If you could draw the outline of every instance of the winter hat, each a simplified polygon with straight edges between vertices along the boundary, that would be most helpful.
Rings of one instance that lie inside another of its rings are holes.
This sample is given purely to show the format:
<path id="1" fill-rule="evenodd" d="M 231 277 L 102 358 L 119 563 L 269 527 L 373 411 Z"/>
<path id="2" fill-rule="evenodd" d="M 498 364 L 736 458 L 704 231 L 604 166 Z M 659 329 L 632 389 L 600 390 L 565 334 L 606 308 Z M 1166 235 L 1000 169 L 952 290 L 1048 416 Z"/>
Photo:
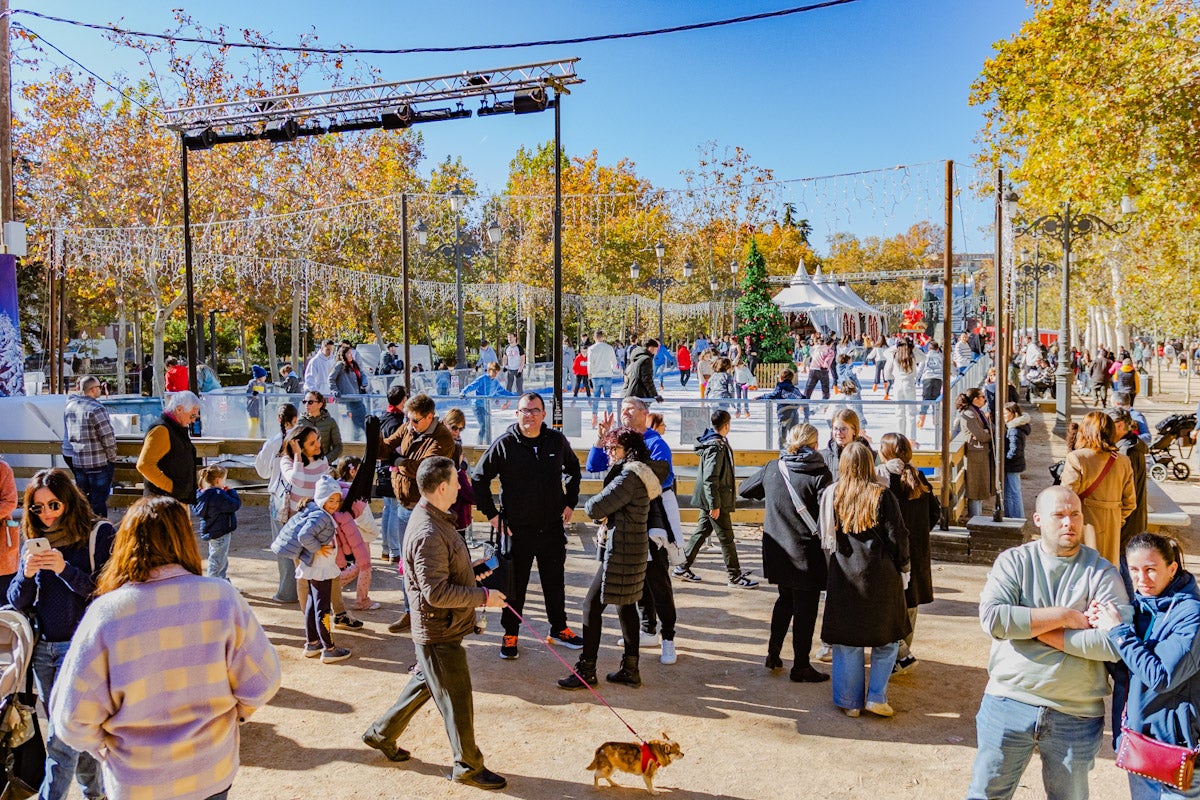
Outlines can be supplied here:
<path id="1" fill-rule="evenodd" d="M 337 481 L 331 477 L 323 475 L 318 478 L 315 486 L 314 501 L 318 507 L 323 507 L 328 500 L 333 496 L 341 496 L 341 488 Z"/>
<path id="2" fill-rule="evenodd" d="M 255 379 L 267 377 L 267 371 L 264 367 L 257 365 L 252 365 L 252 374 Z"/>

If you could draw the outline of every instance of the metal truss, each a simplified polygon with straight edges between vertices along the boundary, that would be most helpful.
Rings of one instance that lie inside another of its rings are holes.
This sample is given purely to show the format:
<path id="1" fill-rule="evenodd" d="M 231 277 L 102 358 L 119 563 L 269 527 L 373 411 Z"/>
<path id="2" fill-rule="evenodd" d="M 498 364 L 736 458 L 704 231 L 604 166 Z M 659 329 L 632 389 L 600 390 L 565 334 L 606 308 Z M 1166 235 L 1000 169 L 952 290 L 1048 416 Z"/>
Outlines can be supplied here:
<path id="1" fill-rule="evenodd" d="M 816 284 L 885 282 L 921 280 L 940 283 L 944 276 L 943 267 L 926 269 L 896 270 L 845 273 L 824 273 L 820 277 L 810 276 L 810 281 Z M 769 284 L 790 285 L 793 276 L 771 276 L 767 279 Z M 953 274 L 963 276 L 973 274 L 965 263 L 953 268 Z"/>
<path id="2" fill-rule="evenodd" d="M 412 80 L 255 98 L 165 110 L 165 127 L 184 134 L 210 130 L 212 134 L 240 137 L 269 138 L 271 130 L 284 131 L 291 124 L 291 138 L 298 134 L 294 127 L 310 125 L 323 131 L 375 127 L 403 128 L 415 122 L 471 116 L 471 111 L 462 108 L 462 100 L 475 97 L 482 99 L 479 115 L 521 111 L 522 96 L 534 112 L 547 108 L 546 89 L 552 89 L 557 93 L 570 93 L 566 87 L 584 82 L 575 72 L 576 57 L 562 60 L 476 71 Z M 457 108 L 427 108 L 436 103 L 457 103 Z"/>

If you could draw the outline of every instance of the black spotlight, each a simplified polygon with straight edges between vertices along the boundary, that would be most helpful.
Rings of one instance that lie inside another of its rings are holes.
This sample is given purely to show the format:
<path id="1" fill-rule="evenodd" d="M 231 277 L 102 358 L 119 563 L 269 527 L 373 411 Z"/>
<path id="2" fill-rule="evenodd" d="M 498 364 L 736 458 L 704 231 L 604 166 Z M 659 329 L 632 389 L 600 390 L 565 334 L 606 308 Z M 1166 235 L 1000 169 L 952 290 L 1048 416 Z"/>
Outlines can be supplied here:
<path id="1" fill-rule="evenodd" d="M 405 129 L 411 126 L 414 120 L 414 112 L 410 105 L 404 105 L 397 107 L 384 110 L 380 116 L 382 128 L 388 130 Z"/>
<path id="2" fill-rule="evenodd" d="M 275 120 L 268 122 L 265 128 L 265 138 L 269 141 L 275 143 L 284 143 L 294 141 L 299 132 L 299 126 L 295 119 L 291 118 L 280 120 Z"/>
<path id="3" fill-rule="evenodd" d="M 518 92 L 513 95 L 513 110 L 515 114 L 537 113 L 545 110 L 548 105 L 548 97 L 545 89 L 540 87 Z"/>
<path id="4" fill-rule="evenodd" d="M 185 132 L 183 136 L 183 141 L 186 148 L 193 151 L 211 149 L 216 141 L 216 132 L 210 127 L 206 127 L 201 129 L 196 129 Z"/>

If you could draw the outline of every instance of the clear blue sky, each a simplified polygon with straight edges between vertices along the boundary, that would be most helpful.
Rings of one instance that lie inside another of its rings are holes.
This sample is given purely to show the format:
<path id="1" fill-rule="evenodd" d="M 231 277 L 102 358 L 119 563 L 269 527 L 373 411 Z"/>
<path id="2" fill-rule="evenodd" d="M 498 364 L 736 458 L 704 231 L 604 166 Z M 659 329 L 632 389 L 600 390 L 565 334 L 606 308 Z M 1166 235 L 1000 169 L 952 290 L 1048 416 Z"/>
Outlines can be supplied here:
<path id="1" fill-rule="evenodd" d="M 969 88 L 996 41 L 1013 35 L 1030 13 L 1022 0 L 862 0 L 848 5 L 769 20 L 633 40 L 474 53 L 369 57 L 385 80 L 400 80 L 575 56 L 583 83 L 563 103 L 563 142 L 570 155 L 597 150 L 603 163 L 629 156 L 641 174 L 663 187 L 683 187 L 680 171 L 697 166 L 697 145 L 709 140 L 746 149 L 756 164 L 772 168 L 778 179 L 794 179 L 948 159 L 971 164 L 981 113 L 967 104 Z M 521 41 L 624 32 L 719 19 L 801 5 L 803 0 L 563 2 L 559 0 L 510 0 L 506 3 L 447 0 L 438 3 L 209 0 L 203 3 L 96 0 L 10 0 L 15 8 L 157 32 L 171 27 L 171 7 L 181 5 L 205 24 L 257 28 L 279 43 L 294 44 L 299 34 L 315 27 L 323 44 L 365 47 L 439 46 Z M 487 190 L 502 191 L 509 161 L 520 144 L 533 145 L 553 136 L 551 114 L 457 121 L 423 126 L 429 165 L 460 154 Z M 936 179 L 930 188 L 911 188 L 901 210 L 863 212 L 862 205 L 889 206 L 876 187 L 839 188 L 835 184 L 804 198 L 819 244 L 835 229 L 865 235 L 894 233 L 924 215 L 941 222 L 940 206 L 930 207 L 929 193 L 941 193 Z M 101 75 L 138 69 L 129 54 L 115 50 L 99 33 L 17 14 L 13 17 Z M 990 250 L 979 226 L 988 224 L 987 204 L 966 196 L 960 205 L 965 221 L 955 249 Z M 917 184 L 939 174 L 937 166 L 919 172 Z"/>

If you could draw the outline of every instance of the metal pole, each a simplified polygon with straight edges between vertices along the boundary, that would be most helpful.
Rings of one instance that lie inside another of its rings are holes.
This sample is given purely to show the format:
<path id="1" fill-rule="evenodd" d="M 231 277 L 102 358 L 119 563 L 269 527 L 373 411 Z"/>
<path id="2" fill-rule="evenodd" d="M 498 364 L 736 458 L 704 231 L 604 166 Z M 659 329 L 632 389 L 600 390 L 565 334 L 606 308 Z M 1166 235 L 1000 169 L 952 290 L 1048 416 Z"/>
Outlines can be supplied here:
<path id="1" fill-rule="evenodd" d="M 56 300 L 54 268 L 57 262 L 57 254 L 58 233 L 51 233 L 49 245 L 49 257 L 47 265 L 48 313 L 48 337 L 43 368 L 47 373 L 48 389 L 49 393 L 53 394 L 57 393 L 57 373 L 56 364 L 61 360 L 56 343 Z"/>
<path id="2" fill-rule="evenodd" d="M 455 272 L 456 294 L 456 368 L 462 368 L 466 365 L 465 350 L 465 330 L 464 315 L 460 227 L 461 219 L 460 214 L 456 209 L 455 214 Z"/>
<path id="3" fill-rule="evenodd" d="M 402 255 L 402 312 L 405 388 L 411 388 L 411 358 L 409 313 L 410 309 L 409 262 L 409 244 L 407 227 L 408 209 L 408 202 L 407 193 L 401 193 L 401 233 Z"/>
<path id="4" fill-rule="evenodd" d="M 197 330 L 194 297 L 194 284 L 192 246 L 192 240 L 190 228 L 190 201 L 188 171 L 188 151 L 182 131 L 180 135 L 181 156 L 182 200 L 185 271 L 187 329 L 188 387 L 191 392 L 198 393 L 197 371 Z"/>
<path id="5" fill-rule="evenodd" d="M 950 443 L 950 411 L 949 398 L 951 374 L 951 361 L 950 357 L 953 273 L 953 192 L 954 186 L 953 159 L 945 162 L 945 241 L 943 271 L 944 309 L 942 324 L 942 333 L 944 354 L 942 372 L 943 384 L 941 406 L 942 435 L 941 440 L 941 506 L 942 510 L 941 529 L 948 530 L 952 511 L 950 504 L 951 494 Z"/>
<path id="6" fill-rule="evenodd" d="M 1071 397 L 1072 371 L 1070 363 L 1070 258 L 1071 254 L 1072 220 L 1070 202 L 1064 203 L 1062 221 L 1062 236 L 1063 254 L 1061 287 L 1062 303 L 1060 318 L 1059 345 L 1059 358 L 1056 373 L 1056 426 L 1064 437 L 1071 420 Z"/>
<path id="7" fill-rule="evenodd" d="M 1007 402 L 1008 370 L 1009 360 L 1007 350 L 1008 338 L 1004 330 L 1005 324 L 1003 244 L 1003 169 L 998 167 L 996 176 L 995 209 L 995 251 L 994 264 L 995 280 L 994 347 L 996 375 L 996 392 L 994 428 L 994 453 L 996 482 L 995 489 L 995 507 L 993 513 L 993 521 L 998 522 L 1004 519 L 1004 458 L 1006 447 L 1002 445 L 1006 440 L 1003 406 Z"/>
<path id="8" fill-rule="evenodd" d="M 66 277 L 65 264 L 67 247 L 64 240 L 61 267 L 58 274 L 57 306 L 58 321 L 56 327 L 57 338 L 56 343 L 58 356 L 56 360 L 55 369 L 58 375 L 57 384 L 59 393 L 67 393 L 68 389 L 65 381 L 63 357 L 63 346 L 69 339 L 64 332 L 66 328 L 66 289 L 65 285 Z"/>
<path id="9" fill-rule="evenodd" d="M 557 91 L 554 102 L 555 174 L 555 195 L 553 221 L 553 278 L 554 294 L 552 351 L 553 377 L 553 397 L 552 424 L 555 429 L 561 430 L 563 423 L 562 308 L 562 189 L 561 104 L 563 93 Z"/>

